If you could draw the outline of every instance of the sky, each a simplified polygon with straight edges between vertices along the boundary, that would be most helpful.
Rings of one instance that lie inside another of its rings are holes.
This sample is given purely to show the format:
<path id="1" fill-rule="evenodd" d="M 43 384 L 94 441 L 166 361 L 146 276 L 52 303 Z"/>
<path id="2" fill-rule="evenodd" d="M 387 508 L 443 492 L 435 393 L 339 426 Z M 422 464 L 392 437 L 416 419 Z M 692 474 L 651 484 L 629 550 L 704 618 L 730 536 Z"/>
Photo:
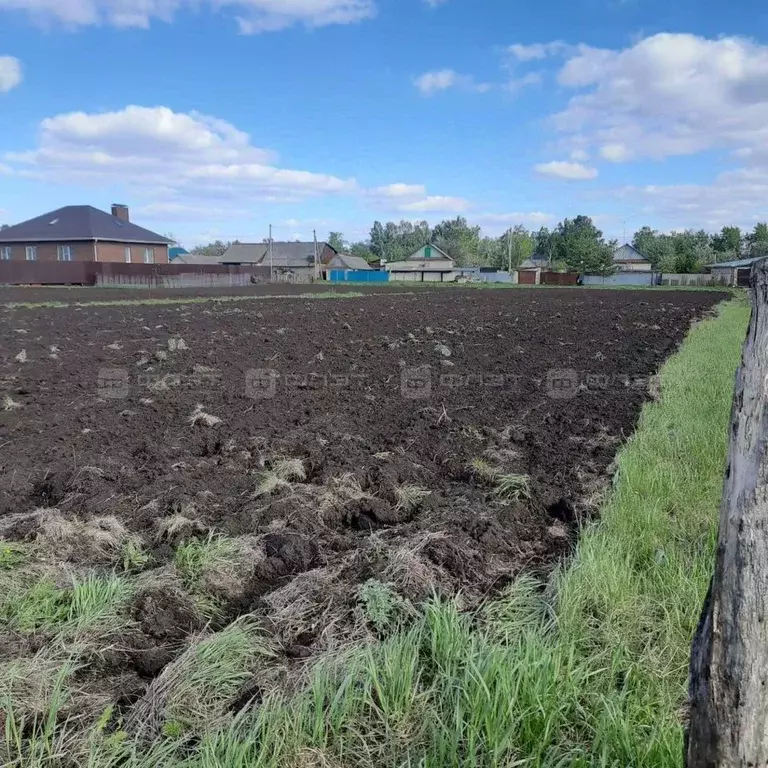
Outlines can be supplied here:
<path id="1" fill-rule="evenodd" d="M 275 240 L 325 238 L 329 231 L 342 231 L 347 239 L 364 239 L 374 220 L 440 220 L 461 215 L 494 236 L 517 224 L 536 229 L 579 214 L 590 214 L 608 237 L 622 240 L 644 224 L 664 231 L 693 227 L 714 231 L 729 223 L 748 228 L 768 217 L 768 5 L 748 0 L 541 0 L 531 4 L 509 0 L 0 0 L 0 223 L 16 223 L 65 205 L 88 204 L 107 210 L 113 201 L 128 204 L 134 222 L 177 238 L 188 247 L 214 240 L 262 241 L 273 224 Z"/>

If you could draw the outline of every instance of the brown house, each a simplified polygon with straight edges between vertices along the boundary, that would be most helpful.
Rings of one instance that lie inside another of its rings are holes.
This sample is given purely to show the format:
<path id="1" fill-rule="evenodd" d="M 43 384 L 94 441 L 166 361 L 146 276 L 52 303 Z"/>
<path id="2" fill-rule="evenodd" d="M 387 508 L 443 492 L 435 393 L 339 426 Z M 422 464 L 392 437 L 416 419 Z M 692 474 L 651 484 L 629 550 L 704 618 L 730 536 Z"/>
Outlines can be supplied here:
<path id="1" fill-rule="evenodd" d="M 168 263 L 168 250 L 170 242 L 167 238 L 131 223 L 127 206 L 115 204 L 110 214 L 89 206 L 67 206 L 19 224 L 0 230 L 0 261 L 70 262 L 75 261 L 132 263 Z"/>

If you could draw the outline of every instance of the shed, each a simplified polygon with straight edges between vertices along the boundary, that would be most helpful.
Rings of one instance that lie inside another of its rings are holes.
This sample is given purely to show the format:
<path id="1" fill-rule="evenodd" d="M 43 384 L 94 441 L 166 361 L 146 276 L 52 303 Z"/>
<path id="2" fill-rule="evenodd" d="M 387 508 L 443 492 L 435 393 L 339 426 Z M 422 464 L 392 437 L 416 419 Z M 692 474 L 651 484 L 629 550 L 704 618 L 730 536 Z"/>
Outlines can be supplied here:
<path id="1" fill-rule="evenodd" d="M 761 261 L 764 257 L 754 257 L 750 258 L 716 263 L 704 266 L 704 270 L 712 272 L 713 282 L 717 282 L 721 284 L 742 287 L 749 287 L 749 280 L 752 267 L 756 262 Z"/>

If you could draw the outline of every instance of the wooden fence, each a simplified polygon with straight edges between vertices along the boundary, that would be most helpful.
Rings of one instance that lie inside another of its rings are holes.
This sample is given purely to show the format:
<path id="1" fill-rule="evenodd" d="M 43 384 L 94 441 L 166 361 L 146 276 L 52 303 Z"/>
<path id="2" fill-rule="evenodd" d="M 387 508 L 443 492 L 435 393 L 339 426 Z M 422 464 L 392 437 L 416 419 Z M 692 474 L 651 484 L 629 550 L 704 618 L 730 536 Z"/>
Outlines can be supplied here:
<path id="1" fill-rule="evenodd" d="M 269 267 L 251 266 L 163 264 L 132 264 L 101 262 L 46 262 L 0 261 L 0 285 L 86 285 L 152 287 L 224 287 L 246 285 L 252 282 L 268 282 L 270 275 Z"/>
<path id="2" fill-rule="evenodd" d="M 729 434 L 728 460 L 723 493 L 715 570 L 692 648 L 690 671 L 690 726 L 687 734 L 686 761 L 688 768 L 742 768 L 768 766 L 768 259 L 752 267 L 752 315 L 736 381 Z"/>

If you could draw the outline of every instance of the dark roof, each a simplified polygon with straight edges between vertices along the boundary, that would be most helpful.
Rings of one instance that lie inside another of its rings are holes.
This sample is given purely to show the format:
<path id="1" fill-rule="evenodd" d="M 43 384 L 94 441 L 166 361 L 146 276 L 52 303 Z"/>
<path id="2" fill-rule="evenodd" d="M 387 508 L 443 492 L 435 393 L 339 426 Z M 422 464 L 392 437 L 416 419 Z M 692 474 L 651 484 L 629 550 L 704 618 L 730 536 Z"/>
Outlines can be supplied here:
<path id="1" fill-rule="evenodd" d="M 177 264 L 196 265 L 218 265 L 222 264 L 220 256 L 198 253 L 184 253 L 173 258 L 173 263 Z"/>
<path id="2" fill-rule="evenodd" d="M 762 256 L 758 257 L 752 257 L 743 259 L 724 262 L 716 262 L 706 265 L 705 264 L 705 269 L 731 268 L 745 268 L 750 266 L 756 262 L 762 260 L 767 257 Z"/>
<path id="3" fill-rule="evenodd" d="M 272 262 L 275 267 L 293 268 L 314 266 L 315 246 L 314 242 L 272 242 Z M 318 263 L 321 261 L 325 243 L 317 242 Z M 268 266 L 270 261 L 268 246 L 264 258 L 263 265 Z"/>
<path id="4" fill-rule="evenodd" d="M 616 263 L 636 263 L 641 262 L 645 263 L 650 261 L 646 256 L 630 244 L 625 244 L 615 250 L 613 256 L 613 261 Z"/>
<path id="5" fill-rule="evenodd" d="M 222 256 L 215 260 L 218 263 L 243 264 L 257 264 L 263 259 L 267 251 L 267 243 L 233 243 Z"/>
<path id="6" fill-rule="evenodd" d="M 90 206 L 66 206 L 0 231 L 0 242 L 57 242 L 97 240 L 124 242 L 167 244 L 173 242 L 163 236 Z"/>
<path id="7" fill-rule="evenodd" d="M 276 268 L 303 268 L 312 267 L 314 263 L 314 242 L 272 242 L 272 265 Z M 232 245 L 219 260 L 219 263 L 242 263 L 257 264 L 264 266 L 270 266 L 269 243 L 237 243 Z M 318 263 L 322 261 L 322 256 L 326 243 L 317 242 Z"/>
<path id="8" fill-rule="evenodd" d="M 364 258 L 342 253 L 337 253 L 326 264 L 329 268 L 334 269 L 367 270 L 373 269 Z"/>

